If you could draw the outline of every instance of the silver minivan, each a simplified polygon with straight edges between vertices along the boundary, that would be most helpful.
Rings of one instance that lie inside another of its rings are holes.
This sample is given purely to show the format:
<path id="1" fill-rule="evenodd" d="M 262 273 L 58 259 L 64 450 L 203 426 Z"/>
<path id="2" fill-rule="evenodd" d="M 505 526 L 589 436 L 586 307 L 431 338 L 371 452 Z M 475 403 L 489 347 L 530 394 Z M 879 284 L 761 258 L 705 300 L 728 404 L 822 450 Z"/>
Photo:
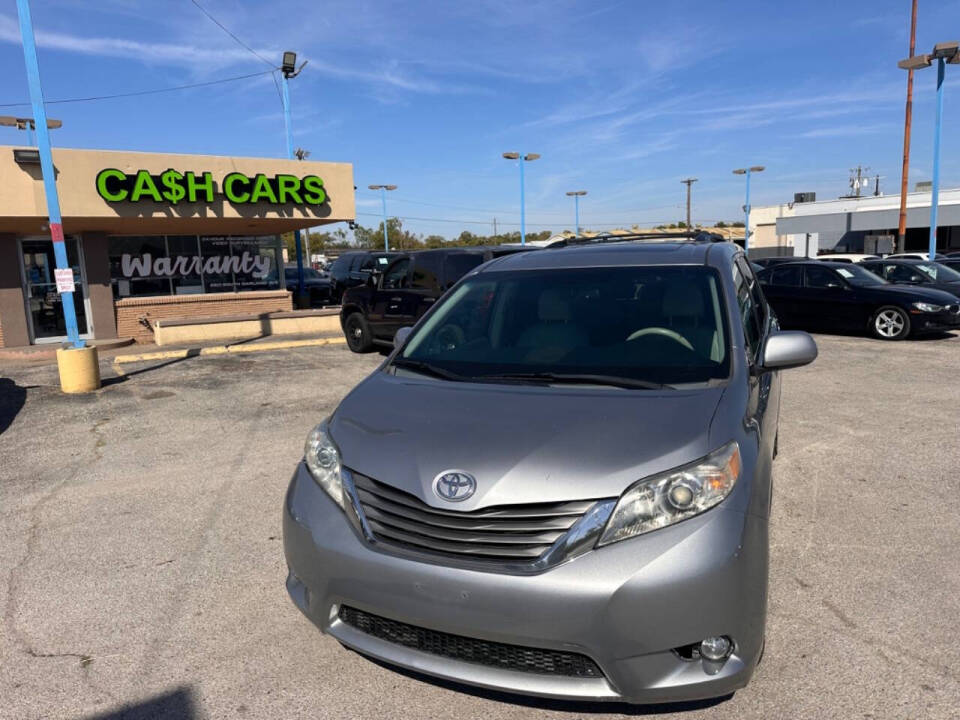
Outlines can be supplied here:
<path id="1" fill-rule="evenodd" d="M 288 591 L 296 606 L 320 629 L 361 654 L 425 674 L 499 690 L 557 698 L 648 703 L 724 696 L 746 685 L 763 651 L 767 593 L 771 468 L 777 445 L 781 369 L 808 364 L 818 352 L 809 334 L 780 331 L 743 252 L 732 243 L 692 241 L 671 242 L 595 242 L 499 258 L 469 273 L 411 329 L 398 331 L 394 352 L 310 433 L 284 502 L 284 537 Z"/>

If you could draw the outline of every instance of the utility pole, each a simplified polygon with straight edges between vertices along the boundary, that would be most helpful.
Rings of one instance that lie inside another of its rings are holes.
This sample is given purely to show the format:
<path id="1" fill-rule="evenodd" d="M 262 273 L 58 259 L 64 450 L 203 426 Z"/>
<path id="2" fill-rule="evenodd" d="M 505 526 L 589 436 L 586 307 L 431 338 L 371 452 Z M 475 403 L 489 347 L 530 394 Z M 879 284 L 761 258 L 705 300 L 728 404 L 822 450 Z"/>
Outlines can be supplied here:
<path id="1" fill-rule="evenodd" d="M 687 186 L 686 197 L 686 221 L 687 229 L 692 228 L 691 221 L 691 187 L 693 183 L 697 181 L 697 178 L 688 178 L 680 181 Z"/>
<path id="2" fill-rule="evenodd" d="M 497 234 L 497 219 L 495 216 L 493 219 L 493 234 L 496 238 Z"/>
<path id="3" fill-rule="evenodd" d="M 905 242 L 910 145 L 911 137 L 913 80 L 913 71 L 911 67 L 908 71 L 907 84 L 907 91 L 905 115 L 901 192 L 896 252 L 901 253 L 905 251 Z M 909 58 L 913 58 L 915 54 L 915 46 L 917 15 L 917 0 L 912 1 L 911 26 L 909 48 Z"/>

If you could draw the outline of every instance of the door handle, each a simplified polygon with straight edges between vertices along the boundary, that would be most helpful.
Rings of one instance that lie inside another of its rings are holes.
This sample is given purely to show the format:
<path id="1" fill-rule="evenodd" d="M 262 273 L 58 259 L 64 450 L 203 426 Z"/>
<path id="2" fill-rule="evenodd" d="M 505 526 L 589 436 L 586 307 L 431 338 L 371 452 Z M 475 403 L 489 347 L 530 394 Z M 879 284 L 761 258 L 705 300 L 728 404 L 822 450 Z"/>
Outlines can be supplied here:
<path id="1" fill-rule="evenodd" d="M 425 303 L 434 303 L 437 299 L 433 297 L 427 297 L 423 299 L 424 304 Z"/>
<path id="2" fill-rule="evenodd" d="M 392 302 L 400 302 L 402 301 L 402 297 L 391 297 L 390 300 Z"/>

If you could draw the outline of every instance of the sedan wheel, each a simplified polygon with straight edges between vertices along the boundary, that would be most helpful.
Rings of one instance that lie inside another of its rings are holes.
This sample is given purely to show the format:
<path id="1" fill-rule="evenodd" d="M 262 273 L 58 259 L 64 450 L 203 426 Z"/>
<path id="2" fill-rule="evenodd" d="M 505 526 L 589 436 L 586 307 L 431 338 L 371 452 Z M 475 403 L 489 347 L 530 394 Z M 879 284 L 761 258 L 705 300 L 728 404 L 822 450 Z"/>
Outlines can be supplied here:
<path id="1" fill-rule="evenodd" d="M 883 307 L 876 312 L 871 322 L 871 329 L 876 337 L 886 340 L 902 340 L 910 334 L 910 319 L 906 312 L 896 307 Z"/>

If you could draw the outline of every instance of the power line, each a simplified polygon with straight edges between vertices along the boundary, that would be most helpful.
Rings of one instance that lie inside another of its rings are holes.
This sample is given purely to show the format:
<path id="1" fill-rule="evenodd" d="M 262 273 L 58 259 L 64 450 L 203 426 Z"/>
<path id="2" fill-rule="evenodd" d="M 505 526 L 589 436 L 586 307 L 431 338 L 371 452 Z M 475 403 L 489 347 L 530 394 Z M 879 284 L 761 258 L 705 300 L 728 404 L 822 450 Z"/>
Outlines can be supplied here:
<path id="1" fill-rule="evenodd" d="M 195 0 L 191 0 L 192 4 L 196 6 L 204 15 L 232 38 L 235 42 L 272 68 L 275 69 L 277 68 L 276 64 L 266 59 L 255 50 L 244 42 L 227 28 Z"/>
<path id="2" fill-rule="evenodd" d="M 636 218 L 632 220 L 617 222 L 599 222 L 581 223 L 585 227 L 609 227 L 614 228 L 635 225 L 641 223 L 652 225 L 665 225 L 676 222 L 675 220 L 656 220 Z M 427 222 L 437 222 L 461 224 L 491 225 L 491 220 L 478 220 L 447 218 L 421 217 L 416 216 L 390 215 L 398 219 Z M 541 222 L 529 221 L 528 225 L 545 226 L 564 225 L 562 221 L 553 221 Z M 357 216 L 375 217 L 382 222 L 382 213 L 357 212 Z M 520 222 L 505 222 L 498 220 L 497 224 L 501 226 L 509 226 L 520 227 Z M 713 222 L 708 220 L 704 222 Z"/>
<path id="3" fill-rule="evenodd" d="M 107 95 L 62 99 L 46 100 L 45 104 L 59 104 L 106 100 L 171 92 L 232 82 L 261 76 L 275 72 L 272 70 L 264 71 L 210 81 L 170 87 L 140 91 Z M 20 102 L 18 103 L 8 103 L 0 104 L 0 107 L 14 107 L 29 106 L 30 102 Z"/>

